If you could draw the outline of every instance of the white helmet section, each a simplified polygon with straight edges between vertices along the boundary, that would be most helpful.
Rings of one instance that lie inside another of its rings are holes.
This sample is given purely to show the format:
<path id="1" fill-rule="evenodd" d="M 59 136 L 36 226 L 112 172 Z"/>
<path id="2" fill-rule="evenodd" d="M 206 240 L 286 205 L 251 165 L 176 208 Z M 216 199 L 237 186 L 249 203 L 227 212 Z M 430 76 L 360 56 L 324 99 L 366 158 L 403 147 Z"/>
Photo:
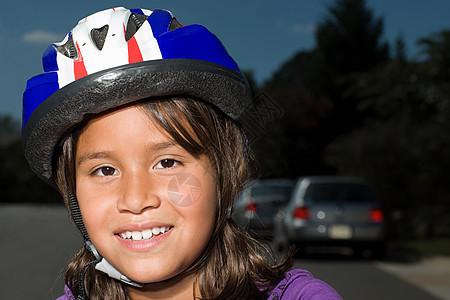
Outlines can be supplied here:
<path id="1" fill-rule="evenodd" d="M 150 60 L 163 59 L 156 39 L 148 22 L 144 22 L 131 39 L 127 42 L 125 36 L 128 21 L 130 20 L 131 11 L 122 7 L 118 7 L 98 12 L 79 21 L 77 26 L 68 34 L 62 42 L 53 44 L 57 47 L 65 44 L 72 37 L 78 55 L 73 59 L 57 51 L 58 76 L 60 88 L 84 76 L 103 70 L 114 67 L 141 61 Z M 107 34 L 102 49 L 99 49 L 92 37 L 92 30 L 104 28 L 107 25 Z M 153 11 L 142 9 L 146 16 L 150 16 Z"/>

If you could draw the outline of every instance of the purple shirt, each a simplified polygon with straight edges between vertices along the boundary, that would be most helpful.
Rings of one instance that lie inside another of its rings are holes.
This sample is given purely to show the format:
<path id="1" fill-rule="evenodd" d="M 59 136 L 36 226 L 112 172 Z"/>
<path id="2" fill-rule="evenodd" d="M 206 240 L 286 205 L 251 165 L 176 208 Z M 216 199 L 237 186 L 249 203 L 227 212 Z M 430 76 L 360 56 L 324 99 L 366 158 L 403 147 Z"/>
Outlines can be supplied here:
<path id="1" fill-rule="evenodd" d="M 277 286 L 270 292 L 268 300 L 278 300 L 280 299 L 291 300 L 343 300 L 340 296 L 332 287 L 320 280 L 313 277 L 310 272 L 300 269 L 295 269 L 286 273 L 285 278 L 279 282 Z"/>
<path id="2" fill-rule="evenodd" d="M 68 287 L 67 284 L 64 288 L 64 295 L 63 295 L 56 299 L 57 300 L 76 300 L 72 293 Z"/>
<path id="3" fill-rule="evenodd" d="M 268 300 L 278 300 L 282 299 L 289 300 L 342 300 L 338 293 L 331 287 L 327 284 L 313 277 L 307 270 L 295 269 L 286 273 L 285 278 L 279 282 L 277 286 L 271 291 Z M 75 298 L 68 287 L 66 286 L 64 290 L 65 294 L 56 300 L 75 300 Z"/>

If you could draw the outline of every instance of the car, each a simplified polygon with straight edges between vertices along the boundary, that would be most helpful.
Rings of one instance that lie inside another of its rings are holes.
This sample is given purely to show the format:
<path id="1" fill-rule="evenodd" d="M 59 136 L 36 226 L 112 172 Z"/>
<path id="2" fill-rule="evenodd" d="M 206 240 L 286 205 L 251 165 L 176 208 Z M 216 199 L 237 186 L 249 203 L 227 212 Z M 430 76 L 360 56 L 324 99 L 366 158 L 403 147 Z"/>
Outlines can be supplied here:
<path id="1" fill-rule="evenodd" d="M 275 214 L 286 205 L 293 187 L 294 181 L 290 179 L 278 178 L 273 179 L 261 179 L 251 181 L 244 189 L 237 198 L 234 204 L 232 216 L 235 223 L 243 227 L 255 236 L 265 239 L 271 239 L 274 231 L 273 223 Z"/>
<path id="2" fill-rule="evenodd" d="M 386 228 L 383 211 L 370 183 L 365 178 L 333 176 L 313 176 L 298 178 L 288 203 L 285 208 L 276 214 L 274 222 L 274 239 L 273 246 L 278 251 L 286 250 L 290 244 L 295 244 L 301 253 L 310 246 L 337 246 L 352 249 L 355 255 L 365 255 L 368 249 L 372 255 L 378 257 L 384 255 L 386 239 Z"/>

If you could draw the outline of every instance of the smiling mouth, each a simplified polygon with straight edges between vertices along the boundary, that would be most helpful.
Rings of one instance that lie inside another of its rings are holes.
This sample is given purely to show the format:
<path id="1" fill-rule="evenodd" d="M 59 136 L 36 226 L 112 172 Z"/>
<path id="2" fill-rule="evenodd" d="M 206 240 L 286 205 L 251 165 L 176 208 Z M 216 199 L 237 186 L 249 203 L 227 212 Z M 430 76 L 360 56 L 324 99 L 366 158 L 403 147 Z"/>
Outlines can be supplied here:
<path id="1" fill-rule="evenodd" d="M 150 229 L 146 229 L 142 231 L 127 231 L 119 233 L 118 236 L 122 238 L 122 239 L 136 241 L 148 240 L 160 235 L 161 235 L 171 230 L 174 227 L 170 226 L 172 227 L 155 227 Z"/>

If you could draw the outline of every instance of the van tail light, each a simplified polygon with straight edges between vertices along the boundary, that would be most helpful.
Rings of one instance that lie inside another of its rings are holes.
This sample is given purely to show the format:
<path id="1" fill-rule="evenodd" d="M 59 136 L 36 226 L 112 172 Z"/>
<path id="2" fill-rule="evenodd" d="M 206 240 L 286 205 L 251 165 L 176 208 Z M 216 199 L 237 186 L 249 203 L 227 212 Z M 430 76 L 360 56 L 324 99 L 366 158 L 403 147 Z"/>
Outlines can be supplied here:
<path id="1" fill-rule="evenodd" d="M 294 212 L 293 214 L 293 218 L 306 220 L 309 219 L 310 215 L 310 211 L 309 208 L 305 207 L 297 207 Z"/>
<path id="2" fill-rule="evenodd" d="M 369 212 L 369 217 L 370 221 L 374 223 L 378 223 L 383 222 L 384 218 L 383 212 L 379 209 L 371 209 Z"/>
<path id="3" fill-rule="evenodd" d="M 257 206 L 254 199 L 252 197 L 249 202 L 246 206 L 246 211 L 249 212 L 256 213 L 257 211 Z"/>

